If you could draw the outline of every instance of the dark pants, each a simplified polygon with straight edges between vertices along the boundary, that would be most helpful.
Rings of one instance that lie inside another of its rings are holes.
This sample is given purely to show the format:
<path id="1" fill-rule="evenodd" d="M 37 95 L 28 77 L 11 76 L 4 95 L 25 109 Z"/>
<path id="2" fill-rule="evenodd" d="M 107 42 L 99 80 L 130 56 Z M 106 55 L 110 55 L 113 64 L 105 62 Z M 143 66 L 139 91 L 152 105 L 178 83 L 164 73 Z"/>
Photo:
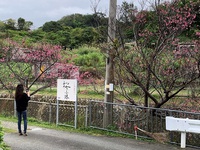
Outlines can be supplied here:
<path id="1" fill-rule="evenodd" d="M 22 133 L 21 128 L 21 124 L 22 118 L 23 116 L 24 128 L 24 133 L 26 133 L 27 129 L 27 110 L 21 112 L 17 112 L 18 114 L 18 129 L 19 133 Z"/>

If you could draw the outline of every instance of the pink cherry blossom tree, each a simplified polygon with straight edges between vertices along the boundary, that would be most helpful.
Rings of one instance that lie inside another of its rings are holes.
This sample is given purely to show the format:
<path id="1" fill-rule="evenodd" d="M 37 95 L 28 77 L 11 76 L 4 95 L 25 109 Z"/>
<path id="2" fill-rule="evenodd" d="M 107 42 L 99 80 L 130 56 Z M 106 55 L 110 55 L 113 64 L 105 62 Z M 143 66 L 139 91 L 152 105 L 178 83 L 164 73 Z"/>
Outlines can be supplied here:
<path id="1" fill-rule="evenodd" d="M 78 78 L 79 74 L 78 73 L 78 67 L 74 66 L 74 65 L 62 63 L 61 54 L 60 56 L 61 50 L 60 46 L 42 43 L 36 43 L 30 46 L 24 45 L 24 42 L 20 43 L 17 43 L 9 39 L 7 39 L 1 42 L 0 65 L 1 71 L 0 78 L 0 82 L 2 87 L 12 92 L 16 85 L 16 84 L 21 83 L 25 85 L 29 89 L 35 84 L 39 85 L 31 94 L 32 95 L 45 88 L 55 85 L 57 78 Z"/>
<path id="2" fill-rule="evenodd" d="M 156 1 L 151 10 L 149 11 L 144 10 L 135 14 L 136 19 L 132 22 L 133 26 L 134 37 L 132 45 L 128 45 L 129 49 L 123 46 L 115 48 L 116 82 L 120 88 L 116 88 L 119 93 L 123 94 L 125 98 L 135 105 L 140 105 L 138 101 L 134 100 L 127 92 L 127 85 L 139 90 L 137 92 L 141 94 L 144 98 L 144 105 L 148 107 L 151 103 L 155 108 L 159 108 L 168 102 L 200 77 L 200 51 L 199 38 L 190 42 L 181 41 L 179 37 L 184 31 L 189 30 L 196 16 L 196 12 L 193 11 L 193 3 L 182 5 L 180 5 L 180 1 L 176 0 L 169 2 L 162 3 L 158 0 Z M 199 36 L 198 32 L 195 36 Z"/>

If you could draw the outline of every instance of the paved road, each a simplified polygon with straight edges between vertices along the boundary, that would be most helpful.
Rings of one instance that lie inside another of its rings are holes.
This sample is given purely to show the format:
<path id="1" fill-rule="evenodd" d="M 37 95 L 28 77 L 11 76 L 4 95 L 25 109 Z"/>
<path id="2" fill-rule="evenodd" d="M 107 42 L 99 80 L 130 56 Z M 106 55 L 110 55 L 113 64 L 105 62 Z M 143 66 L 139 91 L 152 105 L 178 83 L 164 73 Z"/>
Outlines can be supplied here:
<path id="1" fill-rule="evenodd" d="M 156 143 L 148 143 L 148 142 L 133 140 L 135 139 L 113 137 L 99 136 L 93 136 L 84 134 L 74 133 L 64 131 L 60 131 L 49 129 L 44 129 L 36 127 L 31 127 L 31 128 L 28 132 L 28 136 L 19 136 L 17 132 L 13 133 L 6 133 L 4 136 L 4 140 L 6 144 L 10 146 L 12 150 L 170 150 L 175 150 L 180 149 L 179 147 L 171 145 L 167 145 Z M 185 148 L 188 150 L 193 150 L 190 148 Z"/>

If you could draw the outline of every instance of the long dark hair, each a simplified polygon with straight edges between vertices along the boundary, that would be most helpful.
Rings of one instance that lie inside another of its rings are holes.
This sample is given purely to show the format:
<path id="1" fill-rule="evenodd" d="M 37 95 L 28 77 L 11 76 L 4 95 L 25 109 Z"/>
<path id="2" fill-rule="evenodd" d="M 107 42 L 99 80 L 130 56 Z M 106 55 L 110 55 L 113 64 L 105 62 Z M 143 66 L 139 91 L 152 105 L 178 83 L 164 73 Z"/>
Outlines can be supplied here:
<path id="1" fill-rule="evenodd" d="M 16 99 L 20 98 L 23 94 L 24 90 L 24 88 L 23 84 L 18 84 L 16 88 L 15 95 L 15 99 Z"/>

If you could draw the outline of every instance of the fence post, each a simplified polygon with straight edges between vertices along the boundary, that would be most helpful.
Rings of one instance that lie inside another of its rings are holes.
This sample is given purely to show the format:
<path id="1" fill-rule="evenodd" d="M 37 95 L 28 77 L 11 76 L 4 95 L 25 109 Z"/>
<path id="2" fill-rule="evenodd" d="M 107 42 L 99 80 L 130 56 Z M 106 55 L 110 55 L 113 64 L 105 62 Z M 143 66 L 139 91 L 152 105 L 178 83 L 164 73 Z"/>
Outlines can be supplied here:
<path id="1" fill-rule="evenodd" d="M 186 132 L 181 132 L 181 148 L 185 148 L 186 146 Z"/>
<path id="2" fill-rule="evenodd" d="M 59 100 L 57 100 L 57 104 L 56 117 L 56 126 L 58 126 L 59 120 Z"/>
<path id="3" fill-rule="evenodd" d="M 170 142 L 172 143 L 174 138 L 173 133 L 171 131 L 169 135 L 170 135 Z M 172 116 L 172 111 L 169 110 L 169 116 Z"/>
<path id="4" fill-rule="evenodd" d="M 91 126 L 91 103 L 92 103 L 90 99 L 89 104 L 89 126 Z"/>
<path id="5" fill-rule="evenodd" d="M 52 105 L 50 101 L 49 106 L 49 124 L 51 124 L 52 112 Z"/>
<path id="6" fill-rule="evenodd" d="M 16 102 L 14 98 L 14 117 L 18 116 L 17 115 L 16 110 Z"/>
<path id="7" fill-rule="evenodd" d="M 85 116 L 86 114 L 85 119 L 85 127 L 89 126 L 88 125 L 88 106 L 84 107 L 86 108 Z"/>

